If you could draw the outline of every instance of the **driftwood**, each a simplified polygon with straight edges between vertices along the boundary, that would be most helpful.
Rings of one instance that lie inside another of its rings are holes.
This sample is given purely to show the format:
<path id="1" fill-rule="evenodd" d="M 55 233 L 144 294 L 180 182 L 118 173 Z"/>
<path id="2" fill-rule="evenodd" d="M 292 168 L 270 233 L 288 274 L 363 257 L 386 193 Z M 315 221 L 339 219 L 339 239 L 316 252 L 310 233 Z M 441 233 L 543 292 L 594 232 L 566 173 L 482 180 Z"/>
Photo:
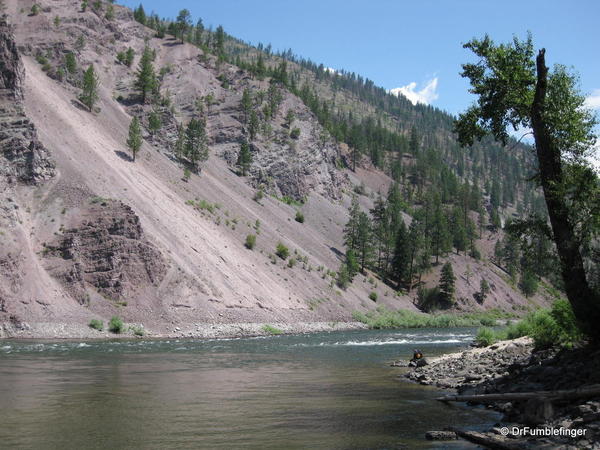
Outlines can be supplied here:
<path id="1" fill-rule="evenodd" d="M 473 431 L 464 431 L 456 429 L 453 429 L 457 436 L 470 442 L 495 450 L 514 450 L 523 448 L 522 444 L 515 442 L 511 442 L 504 438 L 492 436 L 487 434 Z"/>
<path id="2" fill-rule="evenodd" d="M 448 402 L 452 401 L 459 402 L 481 402 L 502 401 L 525 400 L 536 398 L 543 398 L 551 400 L 555 400 L 581 398 L 597 396 L 600 396 L 600 384 L 596 384 L 575 389 L 567 390 L 547 391 L 525 392 L 467 395 L 450 395 L 436 398 L 437 401 Z"/>

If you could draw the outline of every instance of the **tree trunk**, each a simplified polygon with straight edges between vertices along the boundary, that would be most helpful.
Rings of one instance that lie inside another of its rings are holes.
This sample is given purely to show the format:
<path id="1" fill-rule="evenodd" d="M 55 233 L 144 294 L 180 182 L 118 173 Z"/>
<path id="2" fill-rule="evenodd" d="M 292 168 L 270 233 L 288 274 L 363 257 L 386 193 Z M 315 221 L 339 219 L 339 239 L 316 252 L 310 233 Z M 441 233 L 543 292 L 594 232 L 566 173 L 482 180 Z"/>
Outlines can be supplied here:
<path id="1" fill-rule="evenodd" d="M 548 131 L 544 117 L 548 70 L 545 64 L 545 49 L 541 49 L 537 57 L 537 81 L 535 94 L 531 109 L 532 128 L 534 135 L 541 182 L 557 249 L 561 264 L 562 275 L 565 285 L 566 294 L 572 306 L 574 313 L 582 328 L 596 343 L 600 343 L 600 296 L 592 290 L 588 283 L 580 250 L 580 245 L 576 236 L 573 224 L 569 221 L 569 210 L 561 192 L 564 181 L 560 149 L 556 148 Z"/>

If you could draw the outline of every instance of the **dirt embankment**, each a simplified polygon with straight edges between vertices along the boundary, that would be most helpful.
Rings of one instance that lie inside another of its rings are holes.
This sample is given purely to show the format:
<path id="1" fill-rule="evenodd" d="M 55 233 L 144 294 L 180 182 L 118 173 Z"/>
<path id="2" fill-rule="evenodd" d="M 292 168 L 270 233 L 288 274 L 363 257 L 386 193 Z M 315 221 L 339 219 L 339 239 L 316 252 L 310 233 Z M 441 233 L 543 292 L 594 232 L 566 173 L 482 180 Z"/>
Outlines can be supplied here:
<path id="1" fill-rule="evenodd" d="M 581 348 L 569 350 L 555 350 L 535 351 L 529 338 L 521 338 L 516 340 L 500 342 L 488 348 L 473 349 L 458 353 L 446 355 L 430 361 L 429 365 L 411 370 L 404 376 L 413 381 L 446 389 L 456 389 L 459 395 L 467 396 L 489 394 L 528 393 L 533 392 L 580 390 L 600 385 L 600 349 Z M 473 404 L 483 404 L 504 413 L 502 423 L 485 433 L 468 433 L 472 437 L 478 438 L 492 448 L 600 448 L 600 395 L 580 396 L 574 394 L 558 399 L 548 399 L 547 395 L 537 395 L 530 398 L 514 400 L 508 396 L 500 401 L 472 400 Z M 526 427 L 537 430 L 563 429 L 561 436 L 518 436 L 513 433 L 513 427 L 522 429 Z M 446 437 L 453 435 L 441 434 Z"/>

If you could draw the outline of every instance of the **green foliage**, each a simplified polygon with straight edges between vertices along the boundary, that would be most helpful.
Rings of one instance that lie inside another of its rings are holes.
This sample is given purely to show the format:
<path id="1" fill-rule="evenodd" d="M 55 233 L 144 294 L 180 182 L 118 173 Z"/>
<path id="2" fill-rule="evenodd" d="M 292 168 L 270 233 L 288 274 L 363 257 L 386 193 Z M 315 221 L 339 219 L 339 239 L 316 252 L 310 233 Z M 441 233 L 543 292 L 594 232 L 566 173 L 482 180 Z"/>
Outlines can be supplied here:
<path id="1" fill-rule="evenodd" d="M 90 112 L 93 110 L 93 106 L 97 101 L 99 97 L 98 92 L 99 81 L 96 75 L 93 64 L 92 66 L 91 64 L 85 73 L 84 72 L 82 93 L 80 97 L 81 102 L 86 106 L 87 106 Z"/>
<path id="2" fill-rule="evenodd" d="M 398 328 L 439 328 L 462 327 L 469 327 L 481 325 L 488 326 L 494 326 L 497 319 L 507 318 L 507 314 L 494 310 L 481 313 L 455 314 L 439 314 L 439 315 L 419 313 L 407 310 L 401 310 L 391 311 L 382 306 L 365 314 L 358 312 L 353 313 L 353 318 L 356 320 L 366 324 L 371 328 L 377 329 Z"/>
<path id="3" fill-rule="evenodd" d="M 288 261 L 288 268 L 293 268 L 296 264 L 297 262 L 295 258 L 290 258 Z"/>
<path id="4" fill-rule="evenodd" d="M 87 8 L 88 8 L 89 2 L 88 0 L 83 0 L 80 6 L 82 12 L 86 12 Z"/>
<path id="5" fill-rule="evenodd" d="M 269 334 L 274 335 L 279 335 L 283 333 L 283 331 L 279 329 L 268 324 L 265 324 L 262 328 L 263 331 Z"/>
<path id="6" fill-rule="evenodd" d="M 135 84 L 135 88 L 137 89 L 141 96 L 142 103 L 146 103 L 148 97 L 152 94 L 156 94 L 158 90 L 158 82 L 153 64 L 154 56 L 153 52 L 150 47 L 146 46 L 140 60 Z"/>
<path id="7" fill-rule="evenodd" d="M 301 211 L 297 211 L 295 217 L 295 221 L 300 223 L 304 223 L 305 220 L 304 215 Z"/>
<path id="8" fill-rule="evenodd" d="M 440 299 L 448 305 L 455 303 L 453 298 L 455 289 L 455 278 L 451 264 L 448 262 L 444 264 L 441 272 L 439 285 Z"/>
<path id="9" fill-rule="evenodd" d="M 39 14 L 40 10 L 40 9 L 39 5 L 35 4 L 31 7 L 31 11 L 30 15 L 35 16 Z"/>
<path id="10" fill-rule="evenodd" d="M 105 18 L 110 21 L 114 19 L 115 15 L 114 10 L 114 6 L 111 4 L 110 3 L 107 7 L 106 13 L 105 14 Z"/>
<path id="11" fill-rule="evenodd" d="M 145 335 L 146 334 L 145 330 L 143 326 L 131 326 L 129 329 L 133 334 L 140 337 Z"/>
<path id="12" fill-rule="evenodd" d="M 54 21 L 54 26 L 57 28 L 59 28 L 61 23 L 61 20 L 59 16 L 55 16 L 54 20 L 53 23 Z"/>
<path id="13" fill-rule="evenodd" d="M 154 136 L 160 130 L 162 126 L 162 122 L 161 117 L 159 113 L 155 111 L 154 111 L 150 113 L 148 120 L 150 133 Z"/>
<path id="14" fill-rule="evenodd" d="M 553 304 L 551 309 L 539 309 L 529 314 L 519 321 L 508 326 L 501 330 L 493 332 L 493 337 L 492 341 L 496 341 L 510 339 L 515 339 L 524 336 L 530 336 L 533 340 L 536 348 L 541 349 L 555 346 L 570 347 L 583 339 L 583 335 L 579 328 L 570 303 L 565 300 L 558 300 Z"/>
<path id="15" fill-rule="evenodd" d="M 376 292 L 372 291 L 369 295 L 369 299 L 373 301 L 374 302 L 376 302 L 378 298 L 378 296 Z"/>
<path id="16" fill-rule="evenodd" d="M 89 327 L 95 329 L 99 331 L 102 331 L 104 326 L 103 321 L 96 319 L 92 319 L 89 324 Z"/>
<path id="17" fill-rule="evenodd" d="M 131 150 L 134 163 L 137 154 L 141 148 L 143 142 L 139 120 L 138 118 L 134 116 L 130 124 L 127 142 L 127 147 Z"/>
<path id="18" fill-rule="evenodd" d="M 275 254 L 280 258 L 284 260 L 288 258 L 289 254 L 289 250 L 283 243 L 279 242 L 276 246 L 276 249 Z"/>
<path id="19" fill-rule="evenodd" d="M 240 150 L 236 164 L 239 168 L 242 176 L 246 176 L 250 168 L 252 161 L 252 154 L 250 151 L 250 147 L 247 141 L 243 141 L 241 145 Z"/>
<path id="20" fill-rule="evenodd" d="M 264 197 L 264 193 L 262 189 L 258 189 L 255 194 L 253 198 L 253 200 L 257 202 L 258 204 Z"/>
<path id="21" fill-rule="evenodd" d="M 497 336 L 491 328 L 483 327 L 479 329 L 475 339 L 475 343 L 480 347 L 486 347 L 491 345 L 496 342 Z"/>
<path id="22" fill-rule="evenodd" d="M 336 278 L 336 283 L 338 287 L 344 290 L 346 290 L 351 281 L 351 279 L 348 268 L 346 264 L 342 264 L 339 271 L 338 272 Z"/>
<path id="23" fill-rule="evenodd" d="M 538 282 L 537 278 L 534 274 L 529 271 L 525 271 L 521 276 L 519 287 L 525 296 L 529 297 L 533 295 L 537 292 L 538 286 Z"/>
<path id="24" fill-rule="evenodd" d="M 256 235 L 252 234 L 247 235 L 247 236 L 244 244 L 247 249 L 252 250 L 254 249 L 256 242 Z"/>
<path id="25" fill-rule="evenodd" d="M 290 137 L 293 139 L 299 139 L 301 132 L 300 128 L 293 128 L 291 132 L 290 133 Z"/>
<path id="26" fill-rule="evenodd" d="M 113 316 L 110 320 L 108 328 L 110 332 L 118 334 L 122 333 L 124 330 L 124 324 L 122 320 L 122 319 L 117 316 Z"/>
<path id="27" fill-rule="evenodd" d="M 193 118 L 189 122 L 185 132 L 185 147 L 184 145 L 185 156 L 189 159 L 191 163 L 195 165 L 200 161 L 205 161 L 209 158 L 206 130 L 206 125 L 204 119 L 197 119 Z"/>
<path id="28" fill-rule="evenodd" d="M 77 62 L 74 54 L 70 52 L 65 55 L 65 66 L 68 73 L 72 75 L 76 73 L 77 69 Z"/>

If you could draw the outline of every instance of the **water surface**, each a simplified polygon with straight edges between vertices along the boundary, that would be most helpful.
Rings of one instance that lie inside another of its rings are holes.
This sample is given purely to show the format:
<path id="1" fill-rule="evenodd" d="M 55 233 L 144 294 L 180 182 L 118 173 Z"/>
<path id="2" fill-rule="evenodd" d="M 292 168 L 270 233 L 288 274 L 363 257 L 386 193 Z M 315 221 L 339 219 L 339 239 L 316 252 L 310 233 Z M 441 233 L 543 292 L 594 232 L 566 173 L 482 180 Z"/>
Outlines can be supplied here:
<path id="1" fill-rule="evenodd" d="M 270 449 L 291 448 L 429 448 L 442 445 L 424 441 L 424 432 L 451 426 L 480 429 L 498 421 L 498 415 L 489 411 L 458 405 L 444 405 L 433 400 L 441 391 L 403 381 L 397 377 L 403 369 L 388 367 L 391 361 L 410 358 L 413 348 L 420 348 L 427 356 L 463 348 L 473 339 L 474 329 L 358 331 L 232 340 L 174 340 L 66 342 L 0 341 L 0 448 L 76 449 L 115 448 L 139 449 L 252 448 Z"/>

